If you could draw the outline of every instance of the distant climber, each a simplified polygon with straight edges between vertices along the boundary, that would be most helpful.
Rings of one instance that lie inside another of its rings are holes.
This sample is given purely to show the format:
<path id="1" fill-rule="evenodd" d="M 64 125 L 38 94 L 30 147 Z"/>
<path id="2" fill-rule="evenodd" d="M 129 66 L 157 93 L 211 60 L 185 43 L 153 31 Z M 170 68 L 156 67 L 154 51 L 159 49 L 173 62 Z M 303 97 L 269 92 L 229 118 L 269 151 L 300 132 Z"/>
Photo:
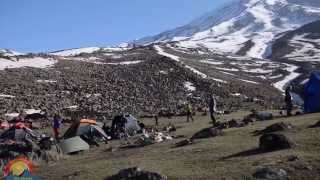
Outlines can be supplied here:
<path id="1" fill-rule="evenodd" d="M 154 114 L 155 122 L 155 126 L 158 126 L 159 124 L 158 119 L 158 115 L 156 114 Z"/>
<path id="2" fill-rule="evenodd" d="M 286 88 L 285 93 L 285 99 L 287 114 L 287 116 L 291 116 L 292 114 L 293 105 L 292 100 L 292 94 L 291 96 L 292 86 L 290 85 Z"/>
<path id="3" fill-rule="evenodd" d="M 190 118 L 193 122 L 194 120 L 192 116 L 192 107 L 190 103 L 188 101 L 186 104 L 186 108 L 185 106 L 186 110 L 187 120 L 188 123 Z"/>
<path id="4" fill-rule="evenodd" d="M 214 115 L 216 111 L 216 101 L 214 95 L 209 95 L 208 98 L 208 103 L 210 115 L 210 117 L 212 121 L 213 127 L 216 123 L 216 120 Z"/>

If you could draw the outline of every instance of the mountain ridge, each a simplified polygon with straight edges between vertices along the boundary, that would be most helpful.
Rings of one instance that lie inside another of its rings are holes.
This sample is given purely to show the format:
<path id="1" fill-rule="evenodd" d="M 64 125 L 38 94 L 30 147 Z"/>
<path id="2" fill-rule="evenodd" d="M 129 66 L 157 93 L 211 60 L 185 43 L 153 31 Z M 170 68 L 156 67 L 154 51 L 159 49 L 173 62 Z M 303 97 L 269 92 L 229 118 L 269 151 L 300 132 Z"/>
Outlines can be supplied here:
<path id="1" fill-rule="evenodd" d="M 239 0 L 216 11 L 210 12 L 186 25 L 159 34 L 154 36 L 143 38 L 132 43 L 141 44 L 147 44 L 161 42 L 175 42 L 178 46 L 185 47 L 205 47 L 211 50 L 219 51 L 236 54 L 241 48 L 243 48 L 250 39 L 254 44 L 246 53 L 247 56 L 259 58 L 264 58 L 270 55 L 270 47 L 279 34 L 295 29 L 314 21 L 320 19 L 320 6 L 313 0 L 304 1 L 294 0 Z M 309 5 L 315 5 L 313 8 Z"/>

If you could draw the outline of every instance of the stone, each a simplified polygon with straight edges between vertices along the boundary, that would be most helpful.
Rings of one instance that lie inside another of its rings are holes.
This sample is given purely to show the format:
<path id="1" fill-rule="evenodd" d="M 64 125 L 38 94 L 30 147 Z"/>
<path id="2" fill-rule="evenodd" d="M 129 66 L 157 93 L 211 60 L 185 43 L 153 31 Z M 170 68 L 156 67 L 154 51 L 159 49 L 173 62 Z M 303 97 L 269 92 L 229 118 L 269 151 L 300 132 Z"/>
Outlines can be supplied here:
<path id="1" fill-rule="evenodd" d="M 271 132 L 283 131 L 292 129 L 294 127 L 290 124 L 288 124 L 281 122 L 280 123 L 276 123 L 269 126 L 262 130 L 258 131 L 257 130 L 254 134 L 258 135 L 260 134 L 273 133 Z"/>
<path id="2" fill-rule="evenodd" d="M 289 140 L 285 135 L 281 134 L 269 133 L 271 134 L 265 134 L 260 137 L 259 142 L 259 149 L 263 151 L 269 151 L 285 149 L 292 148 L 294 145 L 294 143 Z"/>
<path id="3" fill-rule="evenodd" d="M 156 172 L 144 171 L 137 167 L 133 167 L 133 168 L 124 169 L 119 171 L 118 174 L 112 176 L 105 179 L 106 180 L 165 180 L 168 178 Z"/>
<path id="4" fill-rule="evenodd" d="M 266 167 L 265 167 L 258 169 L 253 175 L 254 179 L 259 180 L 286 180 L 288 179 L 288 175 L 286 171 L 282 169 L 278 169 Z"/>

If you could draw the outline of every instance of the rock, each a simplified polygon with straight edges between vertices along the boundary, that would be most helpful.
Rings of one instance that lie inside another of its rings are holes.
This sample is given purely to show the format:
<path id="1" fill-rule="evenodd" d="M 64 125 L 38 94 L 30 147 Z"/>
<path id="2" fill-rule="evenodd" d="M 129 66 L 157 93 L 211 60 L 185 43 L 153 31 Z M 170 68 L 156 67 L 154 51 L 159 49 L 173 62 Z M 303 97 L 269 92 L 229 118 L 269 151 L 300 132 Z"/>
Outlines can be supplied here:
<path id="1" fill-rule="evenodd" d="M 292 148 L 294 145 L 294 143 L 290 141 L 287 137 L 282 134 L 276 134 L 270 133 L 272 134 L 265 134 L 260 137 L 259 142 L 259 149 L 263 151 L 270 151 L 284 149 Z"/>
<path id="2" fill-rule="evenodd" d="M 287 161 L 294 161 L 299 160 L 299 157 L 294 155 L 290 155 L 287 157 Z"/>
<path id="3" fill-rule="evenodd" d="M 144 171 L 137 167 L 133 167 L 133 168 L 124 169 L 119 171 L 118 174 L 112 176 L 105 179 L 106 180 L 164 180 L 168 178 L 157 173 L 148 171 Z"/>
<path id="4" fill-rule="evenodd" d="M 258 120 L 264 121 L 265 120 L 272 120 L 273 118 L 273 114 L 269 112 L 258 112 L 257 115 Z"/>
<path id="5" fill-rule="evenodd" d="M 192 144 L 194 142 L 190 139 L 187 139 L 183 140 L 175 144 L 175 147 L 181 147 Z"/>
<path id="6" fill-rule="evenodd" d="M 208 138 L 222 135 L 222 130 L 217 128 L 206 128 L 204 129 L 203 129 L 200 131 L 194 134 L 191 139 L 193 140 L 194 139 Z"/>
<path id="7" fill-rule="evenodd" d="M 229 128 L 239 127 L 239 123 L 235 120 L 233 119 L 227 122 L 228 129 Z"/>
<path id="8" fill-rule="evenodd" d="M 254 134 L 257 135 L 269 133 L 280 131 L 283 131 L 288 130 L 293 128 L 294 127 L 290 124 L 288 124 L 281 122 L 280 123 L 276 123 L 269 126 L 264 129 L 259 131 L 255 131 Z"/>
<path id="9" fill-rule="evenodd" d="M 248 116 L 244 117 L 245 118 L 241 121 L 245 124 L 253 123 L 255 121 L 253 117 Z"/>
<path id="10" fill-rule="evenodd" d="M 288 179 L 288 175 L 286 171 L 282 169 L 277 169 L 266 167 L 265 167 L 257 170 L 253 175 L 254 179 L 259 180 L 286 180 Z"/>

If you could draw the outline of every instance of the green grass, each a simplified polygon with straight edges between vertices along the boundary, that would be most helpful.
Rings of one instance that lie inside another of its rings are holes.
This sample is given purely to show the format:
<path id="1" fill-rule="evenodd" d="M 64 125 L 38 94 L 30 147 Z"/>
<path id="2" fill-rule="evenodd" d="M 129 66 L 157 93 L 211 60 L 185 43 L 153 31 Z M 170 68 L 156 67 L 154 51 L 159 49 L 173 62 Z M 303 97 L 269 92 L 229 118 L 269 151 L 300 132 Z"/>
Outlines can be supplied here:
<path id="1" fill-rule="evenodd" d="M 313 124 L 320 119 L 320 114 L 309 114 L 311 115 L 298 116 L 287 118 L 280 118 L 272 121 L 258 122 L 243 128 L 226 129 L 223 136 L 212 138 L 199 140 L 194 144 L 188 146 L 177 148 L 173 148 L 174 144 L 183 139 L 177 139 L 140 148 L 130 149 L 116 149 L 121 142 L 114 141 L 107 145 L 92 149 L 79 155 L 71 156 L 63 160 L 56 162 L 42 165 L 36 168 L 35 174 L 45 179 L 64 179 L 64 177 L 76 174 L 72 179 L 102 179 L 116 173 L 122 169 L 137 166 L 147 170 L 155 171 L 167 176 L 170 179 L 252 179 L 251 175 L 258 167 L 265 166 L 271 166 L 285 169 L 288 173 L 291 179 L 320 179 L 320 129 L 309 129 L 308 126 Z M 247 156 L 243 156 L 235 157 L 223 160 L 222 158 L 241 152 L 253 149 L 258 147 L 258 137 L 251 136 L 250 132 L 261 129 L 276 122 L 286 122 L 294 125 L 294 129 L 283 133 L 298 144 L 295 148 L 291 149 Z M 201 129 L 209 126 L 209 117 L 197 116 L 195 122 L 185 123 L 185 117 L 176 117 L 172 119 L 160 119 L 160 126 L 163 126 L 171 122 L 180 127 L 175 134 L 190 137 L 196 132 Z M 240 119 L 248 112 L 241 112 L 219 117 L 222 121 L 234 118 Z M 299 156 L 299 160 L 292 162 L 286 161 L 289 155 Z M 154 123 L 154 119 L 143 119 L 142 121 L 150 125 Z M 107 150 L 111 146 L 116 150 L 112 152 Z"/>

